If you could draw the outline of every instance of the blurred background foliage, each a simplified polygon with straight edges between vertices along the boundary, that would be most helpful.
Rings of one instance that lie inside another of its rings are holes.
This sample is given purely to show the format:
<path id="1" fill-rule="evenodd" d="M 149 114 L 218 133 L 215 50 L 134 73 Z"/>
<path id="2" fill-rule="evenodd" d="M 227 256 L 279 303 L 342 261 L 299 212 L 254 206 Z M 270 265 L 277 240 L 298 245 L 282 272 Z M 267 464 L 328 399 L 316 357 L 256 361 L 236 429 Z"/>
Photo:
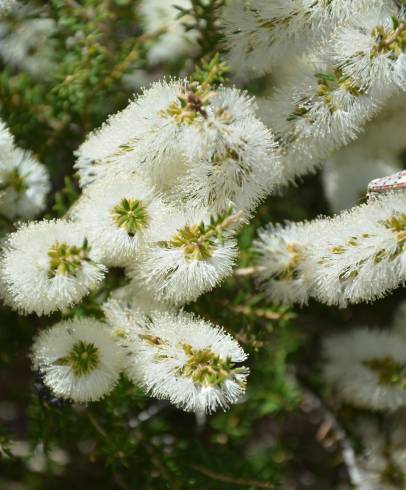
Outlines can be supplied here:
<path id="1" fill-rule="evenodd" d="M 395 305 L 402 295 L 398 293 L 372 306 L 362 305 L 340 310 L 315 304 L 297 311 L 271 305 L 256 290 L 250 275 L 236 274 L 219 288 L 201 298 L 191 309 L 232 332 L 250 355 L 249 364 L 251 369 L 246 400 L 228 411 L 203 418 L 174 409 L 166 403 L 147 398 L 124 379 L 106 400 L 86 406 L 64 404 L 52 396 L 30 370 L 29 349 L 36 331 L 60 319 L 60 313 L 46 318 L 22 317 L 1 306 L 0 311 L 0 490 L 42 490 L 88 488 L 111 489 L 206 489 L 267 488 L 328 490 L 349 488 L 347 472 L 342 460 L 340 442 L 326 422 L 326 410 L 320 397 L 328 398 L 320 382 L 320 337 L 327 332 L 346 329 L 350 325 L 388 325 Z M 50 64 L 39 77 L 5 63 L 0 68 L 0 114 L 15 136 L 17 144 L 34 152 L 50 171 L 53 184 L 47 215 L 57 217 L 64 215 L 79 193 L 73 169 L 74 151 L 88 132 L 102 123 L 109 114 L 123 108 L 136 89 L 128 80 L 141 72 L 152 80 L 164 72 L 168 76 L 188 76 L 198 63 L 201 68 L 194 76 L 203 76 L 221 64 L 218 56 L 209 68 L 207 62 L 222 50 L 217 20 L 223 0 L 193 0 L 191 10 L 179 9 L 179 15 L 185 17 L 185 29 L 196 30 L 199 46 L 194 56 L 155 66 L 148 64 L 148 51 L 161 32 L 143 32 L 135 3 L 131 0 L 51 0 L 31 2 L 38 10 L 34 13 L 52 19 L 56 27 L 46 41 Z M 318 175 L 307 178 L 280 196 L 272 196 L 260 207 L 253 221 L 243 229 L 239 238 L 241 253 L 239 267 L 246 268 L 252 264 L 250 246 L 258 228 L 270 221 L 311 219 L 328 211 Z M 101 315 L 100 306 L 110 291 L 124 282 L 119 270 L 112 272 L 104 287 L 64 316 Z M 259 78 L 246 87 L 252 94 L 261 94 L 272 81 Z M 11 225 L 3 223 L 3 233 L 11 230 Z M 33 39 L 33 51 L 40 47 Z"/>

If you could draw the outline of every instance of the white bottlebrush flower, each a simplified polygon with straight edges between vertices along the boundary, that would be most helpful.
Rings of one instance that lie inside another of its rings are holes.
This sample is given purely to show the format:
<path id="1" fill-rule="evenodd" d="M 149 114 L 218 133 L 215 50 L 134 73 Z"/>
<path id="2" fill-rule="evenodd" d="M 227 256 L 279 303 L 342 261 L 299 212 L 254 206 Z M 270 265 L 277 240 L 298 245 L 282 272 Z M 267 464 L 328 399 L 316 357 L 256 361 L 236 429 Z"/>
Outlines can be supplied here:
<path id="1" fill-rule="evenodd" d="M 303 271 L 303 263 L 306 259 L 306 252 L 316 233 L 316 223 L 289 223 L 285 227 L 271 225 L 259 232 L 258 238 L 254 243 L 254 251 L 258 254 L 256 279 L 260 286 L 264 290 L 271 301 L 276 303 L 289 304 L 298 303 L 303 305 L 307 303 L 312 287 L 311 279 Z"/>
<path id="2" fill-rule="evenodd" d="M 137 175 L 114 175 L 99 180 L 92 186 L 86 189 L 79 203 L 73 208 L 71 216 L 81 222 L 89 239 L 100 252 L 101 260 L 104 264 L 117 266 L 124 265 L 130 260 L 134 260 L 145 241 L 145 234 L 154 227 L 157 220 L 169 214 L 168 210 L 162 203 L 159 197 L 150 190 Z"/>
<path id="3" fill-rule="evenodd" d="M 8 304 L 26 314 L 34 312 L 40 315 L 46 314 L 69 307 L 81 300 L 85 295 L 98 286 L 103 278 L 105 270 L 104 266 L 99 263 L 99 257 L 87 241 L 84 229 L 79 225 L 59 220 L 60 221 L 44 221 L 21 226 L 19 230 L 8 236 L 0 265 L 2 286 L 2 294 Z"/>
<path id="4" fill-rule="evenodd" d="M 406 35 L 405 24 L 406 20 L 404 8 L 400 10 L 394 1 L 370 8 L 358 15 L 353 16 L 346 25 L 337 31 L 332 42 L 332 50 L 335 63 L 342 68 L 344 72 L 362 88 L 372 88 L 376 91 L 386 91 L 393 92 L 396 86 L 402 89 L 406 89 L 406 58 L 405 47 Z"/>
<path id="5" fill-rule="evenodd" d="M 279 138 L 282 153 L 284 157 L 282 162 L 286 179 L 290 180 L 292 176 L 304 174 L 314 169 L 331 152 L 355 139 L 368 119 L 375 114 L 381 101 L 370 97 L 358 87 L 338 68 L 331 64 L 325 51 L 304 58 L 287 80 L 264 105 L 262 112 L 263 118 Z"/>
<path id="6" fill-rule="evenodd" d="M 325 380 L 336 388 L 338 396 L 348 403 L 364 408 L 382 411 L 393 411 L 406 405 L 406 342 L 402 337 L 393 332 L 359 329 L 350 333 L 330 337 L 325 344 L 325 353 L 327 360 L 324 371 Z"/>
<path id="7" fill-rule="evenodd" d="M 362 448 L 357 458 L 357 464 L 360 474 L 363 488 L 370 490 L 402 490 L 406 489 L 406 444 L 405 421 L 403 416 L 396 415 L 392 417 L 386 417 L 383 426 L 375 419 L 364 417 L 354 425 L 354 431 L 360 440 Z"/>
<path id="8" fill-rule="evenodd" d="M 309 249 L 305 263 L 308 274 L 312 275 L 314 283 L 312 293 L 322 302 L 344 306 L 348 304 L 374 300 L 383 296 L 406 281 L 406 202 L 405 193 L 401 191 L 369 199 L 368 203 L 343 213 L 332 220 L 327 220 Z"/>
<path id="9" fill-rule="evenodd" d="M 187 160 L 186 175 L 181 177 L 175 188 L 175 194 L 179 195 L 182 200 L 202 207 L 207 206 L 215 211 L 220 212 L 232 206 L 238 209 L 250 210 L 279 182 L 281 170 L 276 152 L 276 145 L 272 134 L 254 115 L 240 119 L 233 119 L 227 127 L 216 130 L 210 130 L 209 123 L 204 138 L 200 145 L 195 143 L 199 137 L 199 130 L 195 131 L 192 125 L 185 146 L 185 152 Z M 224 105 L 228 104 L 232 107 L 226 99 L 235 95 L 235 105 L 241 104 L 241 95 L 236 93 L 224 93 Z"/>
<path id="10" fill-rule="evenodd" d="M 278 64 L 291 58 L 299 47 L 298 43 L 300 39 L 302 49 L 310 40 L 309 10 L 301 0 L 237 0 L 226 4 L 223 13 L 223 20 L 226 43 L 229 50 L 229 61 L 232 68 L 236 71 L 247 71 L 259 75 L 270 71 Z"/>
<path id="11" fill-rule="evenodd" d="M 168 399 L 177 406 L 188 411 L 203 412 L 212 412 L 219 408 L 225 408 L 239 400 L 244 393 L 248 369 L 237 365 L 245 360 L 247 356 L 237 342 L 222 329 L 190 314 L 184 313 L 173 314 L 155 313 L 143 328 L 137 327 L 134 332 L 132 364 L 128 369 L 134 381 L 145 387 L 155 397 Z"/>
<path id="12" fill-rule="evenodd" d="M 86 402 L 99 400 L 109 393 L 117 383 L 122 369 L 122 353 L 111 337 L 109 331 L 103 323 L 91 318 L 86 318 L 63 321 L 39 334 L 32 348 L 33 367 L 42 373 L 44 383 L 59 397 L 79 402 Z"/>
<path id="13" fill-rule="evenodd" d="M 77 160 L 75 166 L 78 171 L 81 185 L 85 186 L 97 179 L 116 169 L 120 171 L 122 166 L 128 171 L 136 170 L 140 165 L 140 158 L 146 158 L 145 166 L 148 166 L 156 160 L 164 160 L 171 173 L 176 175 L 183 166 L 183 160 L 175 137 L 176 129 L 171 126 L 168 118 L 162 116 L 171 104 L 178 100 L 177 98 L 181 86 L 180 82 L 163 83 L 157 82 L 140 96 L 131 102 L 124 110 L 113 115 L 98 129 L 89 134 L 85 141 L 76 152 Z M 145 150 L 140 157 L 139 145 L 149 136 L 148 141 L 151 145 L 148 153 L 148 143 L 144 145 Z M 165 125 L 169 127 L 173 131 L 165 130 Z"/>
<path id="14" fill-rule="evenodd" d="M 368 7 L 379 4 L 380 0 L 335 0 L 331 2 L 307 0 L 235 0 L 226 4 L 223 13 L 223 22 L 226 44 L 229 50 L 229 61 L 232 68 L 236 71 L 250 72 L 254 75 L 272 71 L 276 65 L 285 63 L 298 53 L 302 53 L 306 48 L 310 49 L 321 41 L 328 39 L 336 26 L 345 23 L 352 16 Z"/>
<path id="15" fill-rule="evenodd" d="M 238 89 L 219 87 L 213 92 L 198 86 L 184 85 L 177 93 L 177 97 L 160 117 L 159 124 L 162 128 L 160 138 L 164 139 L 169 153 L 176 142 L 184 157 L 184 169 L 177 177 L 172 187 L 177 195 L 187 203 L 191 202 L 199 206 L 209 206 L 215 211 L 224 211 L 229 205 L 249 209 L 280 181 L 280 167 L 276 156 L 273 136 L 255 116 L 256 106 L 254 100 Z M 159 186 L 164 177 L 170 170 L 159 153 L 155 159 L 154 170 L 149 167 L 147 158 L 143 158 L 143 172 Z M 154 141 L 147 138 L 144 152 L 158 143 L 154 133 L 150 133 Z M 174 142 L 170 143 L 170 137 L 174 137 Z"/>
<path id="16" fill-rule="evenodd" d="M 47 195 L 50 189 L 50 180 L 48 172 L 45 166 L 39 163 L 29 152 L 21 150 L 16 147 L 9 151 L 5 151 L 0 154 L 0 213 L 11 219 L 20 218 L 33 218 L 45 209 Z"/>
<path id="17" fill-rule="evenodd" d="M 123 111 L 111 117 L 101 128 L 90 135 L 77 152 L 78 160 L 76 164 L 83 186 L 105 174 L 110 169 L 128 172 L 136 170 L 157 189 L 179 202 L 192 199 L 192 203 L 200 205 L 209 203 L 214 209 L 224 208 L 234 201 L 240 206 L 251 207 L 275 183 L 279 183 L 279 167 L 272 135 L 255 117 L 255 102 L 244 93 L 235 89 L 220 87 L 214 91 L 195 83 L 191 85 L 185 81 L 173 81 L 169 83 L 157 83 L 135 100 Z"/>
<path id="18" fill-rule="evenodd" d="M 262 104 L 261 116 L 278 137 L 283 156 L 282 163 L 286 180 L 292 180 L 296 177 L 312 171 L 334 151 L 357 138 L 367 122 L 380 111 L 390 96 L 397 93 L 395 82 L 379 82 L 379 75 L 375 76 L 376 82 L 371 85 L 347 70 L 344 58 L 340 58 L 342 50 L 333 51 L 337 44 L 335 36 L 322 49 L 303 57 L 285 82 L 279 83 L 280 87 L 269 101 Z M 383 147 L 388 147 L 402 128 L 401 123 L 393 133 L 388 127 L 389 138 Z M 358 45 L 343 34 L 343 37 L 357 56 Z M 382 132 L 376 142 L 372 144 L 373 148 L 379 147 L 378 140 L 385 139 Z M 393 99 L 398 108 L 403 103 L 399 96 Z M 340 27 L 334 35 L 340 38 L 342 30 L 347 28 Z M 382 159 L 387 161 L 389 155 L 385 154 Z M 371 150 L 375 159 L 379 155 Z M 399 147 L 400 136 L 395 146 Z M 357 58 L 354 63 L 358 67 Z M 368 32 L 368 39 L 372 39 Z M 366 56 L 368 63 L 370 58 Z"/>
<path id="19" fill-rule="evenodd" d="M 175 7 L 178 6 L 184 9 L 191 9 L 192 5 L 190 0 L 143 0 L 139 6 L 142 22 L 145 32 L 150 33 L 161 33 L 148 51 L 148 60 L 152 65 L 156 65 L 160 63 L 171 62 L 175 61 L 183 57 L 191 57 L 196 53 L 198 48 L 197 39 L 198 33 L 194 30 L 186 30 L 184 24 L 192 20 L 192 16 L 186 16 L 179 19 L 180 10 Z"/>
<path id="20" fill-rule="evenodd" d="M 210 290 L 231 273 L 236 256 L 236 245 L 235 240 L 231 238 L 231 229 L 235 224 L 236 216 L 221 216 L 212 223 L 204 210 L 196 210 L 192 212 L 181 211 L 162 218 L 151 231 L 148 246 L 144 249 L 142 257 L 129 272 L 130 276 L 148 290 L 159 299 L 179 304 L 192 301 L 205 292 Z"/>
<path id="21" fill-rule="evenodd" d="M 40 11 L 29 5 L 25 5 L 16 2 L 16 6 L 8 17 L 1 20 L 0 25 L 0 56 L 7 65 L 20 70 L 25 71 L 37 78 L 43 78 L 49 76 L 53 66 L 51 46 L 53 42 L 51 37 L 55 30 L 55 23 L 52 19 L 44 17 Z"/>

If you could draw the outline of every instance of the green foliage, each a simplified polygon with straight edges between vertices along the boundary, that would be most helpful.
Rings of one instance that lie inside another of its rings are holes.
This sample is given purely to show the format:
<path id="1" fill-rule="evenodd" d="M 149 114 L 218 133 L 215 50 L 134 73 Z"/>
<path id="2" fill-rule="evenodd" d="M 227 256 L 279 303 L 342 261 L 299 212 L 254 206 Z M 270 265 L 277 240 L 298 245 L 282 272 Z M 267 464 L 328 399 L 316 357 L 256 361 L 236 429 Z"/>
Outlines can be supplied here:
<path id="1" fill-rule="evenodd" d="M 61 218 L 65 215 L 74 203 L 79 197 L 79 190 L 76 183 L 74 179 L 69 176 L 64 176 L 64 187 L 59 191 L 55 192 L 55 202 L 52 207 L 52 211 L 55 213 L 56 217 Z"/>
<path id="2" fill-rule="evenodd" d="M 215 53 L 213 57 L 207 61 L 205 57 L 202 59 L 200 64 L 196 66 L 195 71 L 190 75 L 190 80 L 198 82 L 200 85 L 214 87 L 226 81 L 225 75 L 229 71 L 227 66 L 225 62 L 221 60 L 219 53 Z"/>

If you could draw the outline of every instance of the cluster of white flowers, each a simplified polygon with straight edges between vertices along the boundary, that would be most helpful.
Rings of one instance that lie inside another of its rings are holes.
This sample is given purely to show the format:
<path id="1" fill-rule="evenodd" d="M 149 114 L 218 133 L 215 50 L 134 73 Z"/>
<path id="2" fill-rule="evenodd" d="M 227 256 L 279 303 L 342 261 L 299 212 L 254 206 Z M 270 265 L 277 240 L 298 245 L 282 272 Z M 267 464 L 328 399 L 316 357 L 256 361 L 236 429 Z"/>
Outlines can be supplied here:
<path id="1" fill-rule="evenodd" d="M 273 0 L 269 2 L 260 0 L 241 0 L 228 4 L 224 13 L 226 36 L 230 50 L 229 58 L 232 66 L 236 71 L 243 71 L 253 74 L 271 71 L 289 60 L 293 68 L 288 70 L 286 80 L 282 80 L 268 101 L 263 101 L 261 113 L 280 141 L 283 158 L 283 168 L 286 180 L 291 180 L 314 169 L 333 152 L 356 138 L 365 125 L 384 105 L 391 96 L 406 89 L 406 16 L 405 9 L 395 0 L 372 1 L 356 0 L 313 1 L 301 0 Z"/>
<path id="2" fill-rule="evenodd" d="M 114 172 L 137 172 L 148 184 L 178 206 L 201 207 L 220 212 L 232 206 L 236 209 L 251 210 L 280 180 L 280 167 L 275 150 L 275 143 L 272 134 L 255 116 L 256 105 L 253 99 L 237 89 L 220 87 L 214 91 L 200 84 L 175 80 L 170 82 L 158 82 L 131 103 L 121 112 L 113 116 L 98 130 L 91 134 L 77 152 L 78 158 L 76 166 L 79 172 L 81 184 L 85 186 L 104 175 Z"/>
<path id="3" fill-rule="evenodd" d="M 260 110 L 270 129 L 257 116 L 259 110 L 253 98 L 239 89 L 212 85 L 195 75 L 198 80 L 175 79 L 157 82 L 130 101 L 127 107 L 90 134 L 76 152 L 76 167 L 83 193 L 64 218 L 22 225 L 6 239 L 0 261 L 0 278 L 4 302 L 24 314 L 46 315 L 71 308 L 100 287 L 110 267 L 122 267 L 129 284 L 114 292 L 103 307 L 105 323 L 88 318 L 63 322 L 39 334 L 32 351 L 33 365 L 56 396 L 79 402 L 98 400 L 110 392 L 123 372 L 149 395 L 168 400 L 185 411 L 210 412 L 237 402 L 244 394 L 248 369 L 239 365 L 247 357 L 239 345 L 224 330 L 183 311 L 182 307 L 213 288 L 230 275 L 237 256 L 237 232 L 264 197 L 283 184 L 315 168 L 322 159 L 330 158 L 330 166 L 336 166 L 332 152 L 346 145 L 350 163 L 377 159 L 375 178 L 390 169 L 386 150 L 363 154 L 353 142 L 370 119 L 406 87 L 406 12 L 394 0 L 237 0 L 225 6 L 224 21 L 231 65 L 252 77 L 292 61 L 288 78 Z M 343 305 L 377 299 L 406 282 L 406 195 L 404 189 L 370 196 L 368 202 L 332 218 L 265 228 L 256 242 L 258 279 L 273 302 L 305 304 L 312 297 L 328 304 Z M 0 126 L 0 160 L 0 207 L 8 217 L 32 217 L 43 209 L 49 183 L 45 170 L 26 153 L 14 148 L 10 134 Z M 356 364 L 353 383 L 378 383 L 391 354 L 390 369 L 404 369 L 399 333 L 381 335 L 360 330 L 338 352 L 339 340 L 328 355 L 348 356 L 347 366 Z M 151 64 L 183 56 L 193 47 L 194 33 L 185 34 L 172 4 L 151 0 L 140 5 L 146 32 L 163 33 L 150 51 Z M 386 110 L 364 135 L 395 154 L 401 151 L 399 129 L 405 119 L 401 110 Z M 406 399 L 393 386 L 376 389 L 375 408 L 397 408 Z M 372 390 L 358 391 L 358 404 L 364 403 Z M 357 195 L 363 174 L 347 192 Z M 336 193 L 330 176 L 327 187 L 333 200 Z M 339 382 L 344 374 L 336 367 L 333 372 Z M 381 127 L 389 128 L 390 138 L 385 137 Z M 342 198 L 334 208 L 345 207 Z M 189 9 L 189 0 L 178 5 Z M 353 388 L 344 385 L 343 393 Z"/>
<path id="4" fill-rule="evenodd" d="M 38 162 L 30 152 L 17 148 L 14 144 L 14 139 L 4 123 L 0 119 L 0 215 L 12 220 L 17 219 L 28 219 L 33 218 L 42 212 L 45 208 L 47 195 L 50 189 L 50 180 L 46 167 Z"/>
<path id="5" fill-rule="evenodd" d="M 22 225 L 6 239 L 0 263 L 3 300 L 22 314 L 45 315 L 72 307 L 100 286 L 109 267 L 123 267 L 130 284 L 114 293 L 104 308 L 107 324 L 101 325 L 90 319 L 62 323 L 39 335 L 33 349 L 33 366 L 42 374 L 44 383 L 58 396 L 80 402 L 96 400 L 110 392 L 122 371 L 151 395 L 166 399 L 186 410 L 210 412 L 238 401 L 244 393 L 248 369 L 238 366 L 246 357 L 239 344 L 221 329 L 178 309 L 214 287 L 230 274 L 237 255 L 236 232 L 262 198 L 280 181 L 280 164 L 272 133 L 256 118 L 254 101 L 238 89 L 210 86 L 204 82 L 172 81 L 155 84 L 89 136 L 77 152 L 77 167 L 84 192 L 63 219 Z"/>
<path id="6" fill-rule="evenodd" d="M 331 35 L 335 28 L 345 22 L 352 16 L 368 7 L 382 3 L 377 0 L 373 1 L 359 0 L 335 0 L 331 2 L 302 0 L 236 0 L 227 4 L 223 16 L 228 47 L 230 64 L 237 70 L 250 72 L 251 76 L 272 71 L 277 66 L 289 62 L 301 52 L 305 46 L 309 49 Z"/>
<path id="7" fill-rule="evenodd" d="M 258 279 L 271 299 L 276 302 L 305 304 L 310 296 L 324 303 L 344 307 L 348 304 L 374 300 L 383 296 L 406 282 L 406 194 L 404 190 L 378 195 L 371 195 L 367 203 L 344 212 L 333 218 L 323 218 L 307 223 L 289 224 L 285 227 L 269 227 L 261 232 L 255 246 L 259 254 L 257 273 Z"/>

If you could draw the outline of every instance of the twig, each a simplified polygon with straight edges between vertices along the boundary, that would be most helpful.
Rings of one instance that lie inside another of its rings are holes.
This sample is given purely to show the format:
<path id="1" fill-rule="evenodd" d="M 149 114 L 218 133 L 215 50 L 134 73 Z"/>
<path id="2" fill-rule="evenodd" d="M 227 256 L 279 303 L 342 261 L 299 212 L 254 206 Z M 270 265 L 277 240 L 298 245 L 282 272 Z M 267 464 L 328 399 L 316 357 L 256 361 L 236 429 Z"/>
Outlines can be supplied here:
<path id="1" fill-rule="evenodd" d="M 254 308 L 248 305 L 235 305 L 228 301 L 221 301 L 221 304 L 228 308 L 229 310 L 234 312 L 245 316 L 249 316 L 253 315 L 257 317 L 275 321 L 280 320 L 284 314 L 260 308 Z"/>
<path id="2" fill-rule="evenodd" d="M 239 277 L 245 277 L 253 275 L 259 272 L 265 271 L 267 269 L 263 266 L 250 266 L 252 267 L 240 268 L 236 269 L 234 272 L 234 276 Z"/>
<path id="3" fill-rule="evenodd" d="M 319 430 L 318 437 L 321 441 L 331 430 L 334 433 L 336 441 L 340 445 L 343 462 L 346 466 L 352 485 L 354 486 L 356 490 L 374 490 L 363 477 L 356 460 L 355 452 L 349 439 L 345 431 L 340 424 L 335 416 L 323 403 L 318 396 L 305 387 L 301 386 L 301 388 L 304 394 L 311 402 L 313 406 L 319 410 L 324 420 L 324 422 Z"/>
<path id="4" fill-rule="evenodd" d="M 275 489 L 274 485 L 270 483 L 247 479 L 234 478 L 226 475 L 216 473 L 206 468 L 202 467 L 198 465 L 191 465 L 192 469 L 214 480 L 220 481 L 226 483 L 231 483 L 236 485 L 252 487 L 256 487 L 266 489 Z"/>
<path id="5" fill-rule="evenodd" d="M 91 424 L 102 437 L 106 439 L 108 437 L 106 432 L 101 426 L 97 420 L 90 411 L 86 411 L 86 414 Z"/>

